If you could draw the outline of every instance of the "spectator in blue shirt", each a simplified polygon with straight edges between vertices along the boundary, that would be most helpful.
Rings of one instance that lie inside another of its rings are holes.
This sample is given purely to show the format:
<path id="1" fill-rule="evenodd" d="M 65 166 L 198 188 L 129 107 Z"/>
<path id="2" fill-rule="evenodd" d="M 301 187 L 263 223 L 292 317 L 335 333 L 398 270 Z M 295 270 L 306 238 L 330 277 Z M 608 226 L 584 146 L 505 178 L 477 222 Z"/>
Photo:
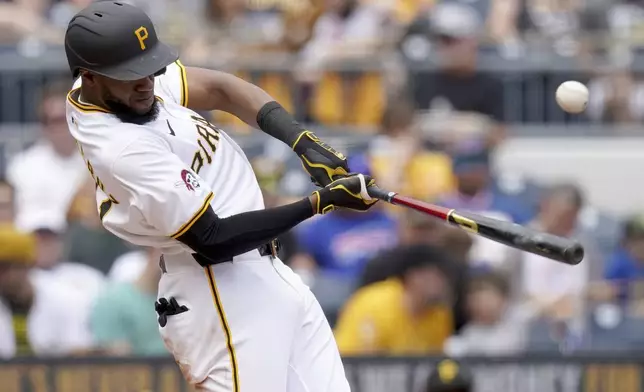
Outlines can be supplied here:
<path id="1" fill-rule="evenodd" d="M 490 170 L 490 150 L 480 143 L 459 146 L 452 154 L 453 169 L 456 179 L 456 190 L 452 194 L 446 195 L 440 200 L 440 204 L 450 208 L 456 208 L 473 212 L 496 215 L 502 215 L 516 223 L 522 224 L 530 220 L 534 215 L 534 209 L 526 201 L 521 198 L 503 191 L 503 187 L 497 185 Z"/>
<path id="2" fill-rule="evenodd" d="M 606 265 L 604 276 L 606 279 L 613 282 L 618 290 L 618 296 L 622 299 L 626 299 L 636 283 L 644 281 L 644 215 L 640 215 L 631 218 L 625 223 L 623 232 L 622 243 L 609 259 Z"/>
<path id="3" fill-rule="evenodd" d="M 504 192 L 500 186 L 495 186 L 494 178 L 490 168 L 490 151 L 485 145 L 479 142 L 474 142 L 467 145 L 461 144 L 452 151 L 452 162 L 456 183 L 456 190 L 438 199 L 438 204 L 446 207 L 474 213 L 497 219 L 521 224 L 527 222 L 534 215 L 533 209 L 522 197 Z M 470 267 L 487 269 L 492 268 L 504 268 L 509 265 L 512 254 L 509 248 L 490 240 L 477 236 L 473 236 L 474 242 L 468 258 Z"/>

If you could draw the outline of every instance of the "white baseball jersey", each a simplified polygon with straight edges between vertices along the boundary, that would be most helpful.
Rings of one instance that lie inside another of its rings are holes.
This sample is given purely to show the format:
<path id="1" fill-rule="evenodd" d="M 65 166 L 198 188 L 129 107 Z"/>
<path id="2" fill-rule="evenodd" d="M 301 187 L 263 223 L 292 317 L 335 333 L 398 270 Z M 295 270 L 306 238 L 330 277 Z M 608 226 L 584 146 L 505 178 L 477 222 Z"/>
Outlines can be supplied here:
<path id="1" fill-rule="evenodd" d="M 96 201 L 104 227 L 118 237 L 137 245 L 155 247 L 167 255 L 191 250 L 175 239 L 188 230 L 210 205 L 221 218 L 243 212 L 264 208 L 263 197 L 250 163 L 241 148 L 227 135 L 195 112 L 187 108 L 188 90 L 185 67 L 178 61 L 168 66 L 165 74 L 155 79 L 155 93 L 160 106 L 159 116 L 155 120 L 143 125 L 122 122 L 107 110 L 84 102 L 80 96 L 81 78 L 77 80 L 68 95 L 67 116 L 70 131 L 77 141 L 88 169 L 97 184 Z"/>
<path id="2" fill-rule="evenodd" d="M 160 102 L 160 113 L 157 119 L 145 125 L 124 123 L 104 109 L 82 102 L 79 92 L 80 81 L 76 82 L 68 100 L 68 119 L 71 132 L 78 142 L 82 155 L 97 185 L 97 205 L 104 226 L 114 234 L 132 243 L 159 249 L 165 256 L 167 271 L 160 277 L 158 293 L 160 297 L 173 298 L 190 310 L 170 317 L 160 331 L 166 347 L 172 354 L 188 382 L 200 390 L 211 392 L 247 391 L 346 392 L 350 390 L 331 328 L 313 294 L 279 258 L 263 256 L 256 250 L 240 255 L 232 262 L 201 268 L 190 254 L 191 250 L 176 239 L 211 206 L 220 217 L 264 208 L 262 194 L 250 164 L 241 149 L 224 133 L 187 108 L 187 87 L 185 69 L 178 62 L 167 67 L 167 72 L 155 80 L 155 92 Z"/>

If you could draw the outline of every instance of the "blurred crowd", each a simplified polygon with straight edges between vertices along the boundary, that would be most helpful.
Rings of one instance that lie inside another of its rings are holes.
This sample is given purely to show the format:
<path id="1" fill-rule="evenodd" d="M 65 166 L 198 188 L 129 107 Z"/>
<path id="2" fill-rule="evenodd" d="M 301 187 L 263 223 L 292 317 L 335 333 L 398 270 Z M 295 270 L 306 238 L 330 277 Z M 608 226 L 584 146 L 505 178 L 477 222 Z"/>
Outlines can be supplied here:
<path id="1" fill-rule="evenodd" d="M 511 69 L 513 62 L 528 58 L 533 67 L 547 69 L 550 63 L 561 69 L 580 68 L 582 81 L 589 82 L 592 98 L 585 120 L 597 122 L 640 122 L 644 117 L 644 86 L 639 75 L 642 54 L 644 7 L 640 2 L 627 0 L 238 0 L 123 0 L 141 7 L 151 15 L 166 40 L 180 48 L 184 63 L 223 67 L 259 84 L 295 112 L 300 120 L 331 126 L 350 125 L 374 130 L 387 104 L 410 85 L 425 89 L 417 69 L 440 63 L 445 50 L 462 57 L 473 50 L 497 59 L 486 66 L 497 72 L 499 63 Z M 16 51 L 29 58 L 45 55 L 44 48 L 58 47 L 62 42 L 65 27 L 74 13 L 94 0 L 2 0 L 0 4 L 0 53 Z M 511 111 L 512 120 L 528 121 L 549 116 L 551 96 L 543 97 L 521 98 L 533 102 L 530 106 L 507 96 L 505 112 Z M 555 86 L 564 80 L 548 73 L 534 74 L 543 86 L 535 86 L 531 78 L 516 81 L 516 74 L 501 81 L 512 91 L 530 86 L 533 91 Z M 213 120 L 244 128 L 243 122 L 217 112 Z M 447 34 L 430 32 L 430 19 L 446 30 Z M 430 108 L 444 111 L 450 107 L 432 101 Z M 427 97 L 417 96 L 416 100 L 428 105 Z M 504 108 L 485 108 L 499 114 Z"/>
<path id="2" fill-rule="evenodd" d="M 281 237 L 281 257 L 312 288 L 333 326 L 341 352 L 346 355 L 406 354 L 501 355 L 539 351 L 636 350 L 644 348 L 644 214 L 618 218 L 595 208 L 575 181 L 544 184 L 493 170 L 491 159 L 510 131 L 505 106 L 507 98 L 502 80 L 477 68 L 481 45 L 494 44 L 509 58 L 522 55 L 526 42 L 536 40 L 583 63 L 585 54 L 608 47 L 616 53 L 607 74 L 596 74 L 591 84 L 590 118 L 637 122 L 644 116 L 643 89 L 629 71 L 636 54 L 644 5 L 632 1 L 454 0 L 296 0 L 272 1 L 212 0 L 141 0 L 132 2 L 147 9 L 169 39 L 181 48 L 185 63 L 215 62 L 259 53 L 298 52 L 298 62 L 290 75 L 263 79 L 261 85 L 293 111 L 295 100 L 307 109 L 297 117 L 309 123 L 320 125 L 374 125 L 366 146 L 343 145 L 353 171 L 372 174 L 383 188 L 396 190 L 416 198 L 529 226 L 556 235 L 580 239 L 587 251 L 583 263 L 573 267 L 514 250 L 415 213 L 380 203 L 366 213 L 339 211 L 307 221 Z M 167 354 L 159 335 L 154 303 L 160 272 L 156 250 L 132 248 L 104 230 L 97 214 L 93 183 L 66 126 L 65 102 L 69 82 L 48 83 L 35 107 L 42 135 L 36 143 L 8 159 L 0 190 L 0 356 L 94 354 L 155 356 Z M 25 45 L 34 39 L 57 45 L 68 21 L 89 0 L 0 0 L 0 36 L 7 45 Z M 300 171 L 270 143 L 252 159 L 268 207 L 283 204 L 310 191 Z M 385 46 L 413 59 L 431 58 L 437 68 L 431 72 L 360 72 L 348 78 L 324 71 L 331 64 L 383 53 Z M 284 86 L 282 77 L 298 81 L 298 99 Z M 218 114 L 212 119 L 218 123 L 228 120 Z M 628 46 L 612 45 L 611 38 Z"/>

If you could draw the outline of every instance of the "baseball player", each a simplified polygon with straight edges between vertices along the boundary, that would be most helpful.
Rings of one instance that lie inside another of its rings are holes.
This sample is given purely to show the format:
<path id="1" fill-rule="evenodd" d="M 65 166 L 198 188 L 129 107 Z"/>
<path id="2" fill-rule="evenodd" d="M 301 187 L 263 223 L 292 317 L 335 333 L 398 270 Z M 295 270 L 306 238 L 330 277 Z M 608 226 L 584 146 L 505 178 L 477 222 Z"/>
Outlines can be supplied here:
<path id="1" fill-rule="evenodd" d="M 316 214 L 323 214 L 339 207 L 365 211 L 375 204 L 365 191 L 374 180 L 360 174 L 350 174 L 344 156 L 320 141 L 313 133 L 302 128 L 288 113 L 263 90 L 226 73 L 182 66 L 176 51 L 159 41 L 149 17 L 138 8 L 116 1 L 102 1 L 91 4 L 72 19 L 66 32 L 65 47 L 70 68 L 76 80 L 68 96 L 68 125 L 79 146 L 88 169 L 96 183 L 96 199 L 101 220 L 108 230 L 133 244 L 156 248 L 163 252 L 157 309 L 162 338 L 188 381 L 201 391 L 282 392 L 350 391 L 331 330 L 316 299 L 298 277 L 276 257 L 275 237 Z M 224 132 L 203 118 L 194 111 L 224 110 L 291 146 L 316 184 L 323 186 L 309 197 L 288 205 L 265 209 L 257 180 L 242 149 Z"/>

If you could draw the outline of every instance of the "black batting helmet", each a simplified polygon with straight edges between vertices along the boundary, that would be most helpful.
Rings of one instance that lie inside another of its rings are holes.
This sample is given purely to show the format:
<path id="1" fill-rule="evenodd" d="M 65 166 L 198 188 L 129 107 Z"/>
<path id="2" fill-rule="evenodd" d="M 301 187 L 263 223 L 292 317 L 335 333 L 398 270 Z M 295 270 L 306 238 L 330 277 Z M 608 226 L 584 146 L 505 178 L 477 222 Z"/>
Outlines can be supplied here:
<path id="1" fill-rule="evenodd" d="M 117 1 L 98 1 L 88 6 L 73 17 L 68 26 L 65 37 L 65 49 L 70 69 L 75 78 L 79 75 L 79 70 L 84 69 L 114 79 L 126 81 L 140 79 L 157 73 L 178 59 L 178 51 L 159 41 L 152 22 L 146 13 L 134 6 Z"/>

